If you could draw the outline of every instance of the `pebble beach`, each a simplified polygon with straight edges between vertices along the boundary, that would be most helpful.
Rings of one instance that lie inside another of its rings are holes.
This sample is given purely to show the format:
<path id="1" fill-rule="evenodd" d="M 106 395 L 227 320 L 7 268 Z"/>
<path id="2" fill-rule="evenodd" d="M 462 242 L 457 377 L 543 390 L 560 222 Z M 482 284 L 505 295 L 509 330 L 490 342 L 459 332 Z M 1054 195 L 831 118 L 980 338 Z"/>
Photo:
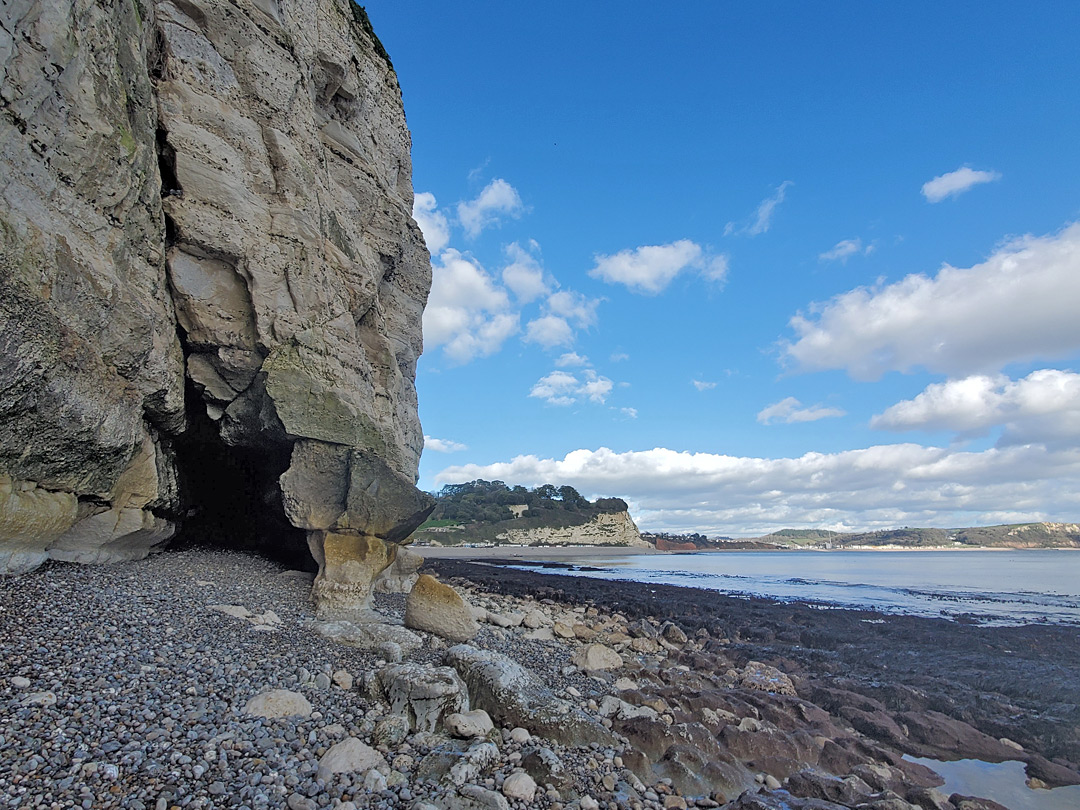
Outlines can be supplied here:
<path id="1" fill-rule="evenodd" d="M 872 810 L 982 810 L 991 804 L 961 804 L 940 793 L 936 773 L 904 761 L 898 752 L 1028 759 L 1030 775 L 1063 785 L 1076 780 L 1068 759 L 1042 757 L 1039 737 L 1018 723 L 1004 743 L 956 720 L 936 740 L 924 716 L 909 711 L 910 739 L 884 743 L 885 706 L 849 678 L 775 654 L 785 627 L 767 605 L 731 599 L 721 614 L 699 595 L 622 583 L 593 583 L 586 593 L 570 578 L 441 560 L 432 567 L 460 591 L 480 625 L 468 648 L 422 632 L 423 645 L 403 656 L 416 673 L 432 672 L 463 648 L 506 658 L 527 669 L 563 713 L 572 712 L 607 736 L 604 742 L 564 744 L 514 724 L 497 722 L 471 730 L 460 717 L 427 731 L 395 712 L 373 685 L 403 654 L 391 644 L 368 651 L 330 641 L 312 631 L 311 575 L 240 552 L 198 549 L 158 554 L 141 561 L 99 567 L 50 562 L 32 573 L 0 582 L 0 806 L 16 808 L 249 808 L 408 808 L 414 810 L 541 808 L 550 810 L 709 807 L 749 810 L 864 808 Z M 871 619 L 852 611 L 829 614 L 786 605 L 783 621 L 821 638 L 823 625 L 903 635 L 905 618 Z M 405 596 L 377 593 L 374 606 L 392 622 L 401 622 Z M 279 716 L 261 716 L 257 706 L 285 698 L 297 705 Z"/>

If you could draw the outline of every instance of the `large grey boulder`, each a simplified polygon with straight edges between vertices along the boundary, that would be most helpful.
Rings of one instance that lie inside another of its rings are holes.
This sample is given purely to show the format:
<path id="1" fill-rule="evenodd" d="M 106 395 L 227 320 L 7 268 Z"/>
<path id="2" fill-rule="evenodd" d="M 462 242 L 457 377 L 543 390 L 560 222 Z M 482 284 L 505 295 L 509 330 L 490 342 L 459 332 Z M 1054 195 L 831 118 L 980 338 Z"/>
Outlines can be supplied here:
<path id="1" fill-rule="evenodd" d="M 375 684 L 371 685 L 382 693 L 375 697 L 383 697 L 390 706 L 392 712 L 405 718 L 414 731 L 431 732 L 442 726 L 446 716 L 469 711 L 469 694 L 463 682 L 455 670 L 449 667 L 431 667 L 416 663 L 400 663 L 386 666 L 376 674 Z"/>
<path id="2" fill-rule="evenodd" d="M 578 746 L 593 743 L 609 745 L 614 743 L 614 738 L 606 728 L 572 703 L 556 696 L 537 676 L 502 654 L 463 644 L 448 649 L 446 657 L 447 663 L 455 668 L 467 686 L 472 706 L 485 710 L 498 725 L 524 728 L 531 733 L 565 745 Z"/>

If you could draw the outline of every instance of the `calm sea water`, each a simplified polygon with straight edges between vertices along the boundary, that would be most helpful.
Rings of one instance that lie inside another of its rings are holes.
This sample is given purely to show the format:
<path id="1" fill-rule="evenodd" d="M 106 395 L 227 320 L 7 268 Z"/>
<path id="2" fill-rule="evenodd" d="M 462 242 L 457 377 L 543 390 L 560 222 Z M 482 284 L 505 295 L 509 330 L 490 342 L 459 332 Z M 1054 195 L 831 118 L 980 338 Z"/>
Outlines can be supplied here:
<path id="1" fill-rule="evenodd" d="M 948 762 L 905 756 L 907 760 L 924 765 L 936 771 L 947 781 L 938 789 L 947 796 L 953 793 L 990 798 L 1012 810 L 1077 810 L 1080 806 L 1080 786 L 1068 786 L 1051 789 L 1031 789 L 1026 786 L 1026 776 L 1024 763 L 1017 761 L 991 763 L 970 759 Z"/>
<path id="2" fill-rule="evenodd" d="M 682 554 L 575 557 L 566 573 L 589 577 L 696 587 L 728 594 L 770 597 L 782 601 L 806 601 L 925 616 L 952 617 L 967 615 L 992 623 L 1080 623 L 1080 551 L 1026 550 L 1022 551 L 850 552 L 710 552 Z"/>

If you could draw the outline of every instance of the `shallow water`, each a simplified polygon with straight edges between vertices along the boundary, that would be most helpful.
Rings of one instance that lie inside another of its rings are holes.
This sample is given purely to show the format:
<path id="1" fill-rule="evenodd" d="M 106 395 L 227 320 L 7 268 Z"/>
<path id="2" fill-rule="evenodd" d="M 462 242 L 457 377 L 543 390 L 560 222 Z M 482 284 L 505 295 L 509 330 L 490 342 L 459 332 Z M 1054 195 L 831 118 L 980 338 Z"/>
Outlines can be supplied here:
<path id="1" fill-rule="evenodd" d="M 954 793 L 991 799 L 1013 810 L 1077 810 L 1080 806 L 1080 786 L 1069 786 L 1046 790 L 1034 790 L 1026 786 L 1024 763 L 1016 761 L 993 763 L 970 759 L 948 762 L 904 756 L 907 760 L 921 764 L 939 773 L 947 782 L 938 789 L 947 796 Z"/>
<path id="2" fill-rule="evenodd" d="M 1011 551 L 936 551 L 884 552 L 861 551 L 799 552 L 708 552 L 673 554 L 579 557 L 559 572 L 591 577 L 694 587 L 734 595 L 754 595 L 785 601 L 803 601 L 923 616 L 970 617 L 981 622 L 1003 624 L 1042 623 L 1080 624 L 1080 551 L 1033 550 Z M 529 559 L 526 549 L 520 558 Z"/>

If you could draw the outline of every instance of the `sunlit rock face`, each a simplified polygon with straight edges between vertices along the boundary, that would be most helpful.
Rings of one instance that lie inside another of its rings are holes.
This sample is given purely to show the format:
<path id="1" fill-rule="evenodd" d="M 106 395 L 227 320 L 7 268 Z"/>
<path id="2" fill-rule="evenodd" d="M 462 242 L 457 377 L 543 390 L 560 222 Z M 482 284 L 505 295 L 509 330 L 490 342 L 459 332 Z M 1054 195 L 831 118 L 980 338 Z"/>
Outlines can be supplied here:
<path id="1" fill-rule="evenodd" d="M 396 75 L 361 10 L 347 0 L 284 3 L 272 0 L 15 1 L 0 8 L 0 415 L 0 571 L 26 571 L 48 558 L 93 562 L 138 558 L 167 542 L 179 528 L 201 539 L 259 547 L 310 545 L 316 560 L 327 560 L 326 537 L 351 539 L 330 544 L 336 573 L 319 575 L 340 585 L 344 570 L 379 573 L 370 550 L 399 543 L 422 521 L 430 502 L 414 486 L 422 440 L 413 385 L 431 269 L 420 231 L 412 220 L 410 144 Z M 363 557 L 351 567 L 342 552 Z"/>

